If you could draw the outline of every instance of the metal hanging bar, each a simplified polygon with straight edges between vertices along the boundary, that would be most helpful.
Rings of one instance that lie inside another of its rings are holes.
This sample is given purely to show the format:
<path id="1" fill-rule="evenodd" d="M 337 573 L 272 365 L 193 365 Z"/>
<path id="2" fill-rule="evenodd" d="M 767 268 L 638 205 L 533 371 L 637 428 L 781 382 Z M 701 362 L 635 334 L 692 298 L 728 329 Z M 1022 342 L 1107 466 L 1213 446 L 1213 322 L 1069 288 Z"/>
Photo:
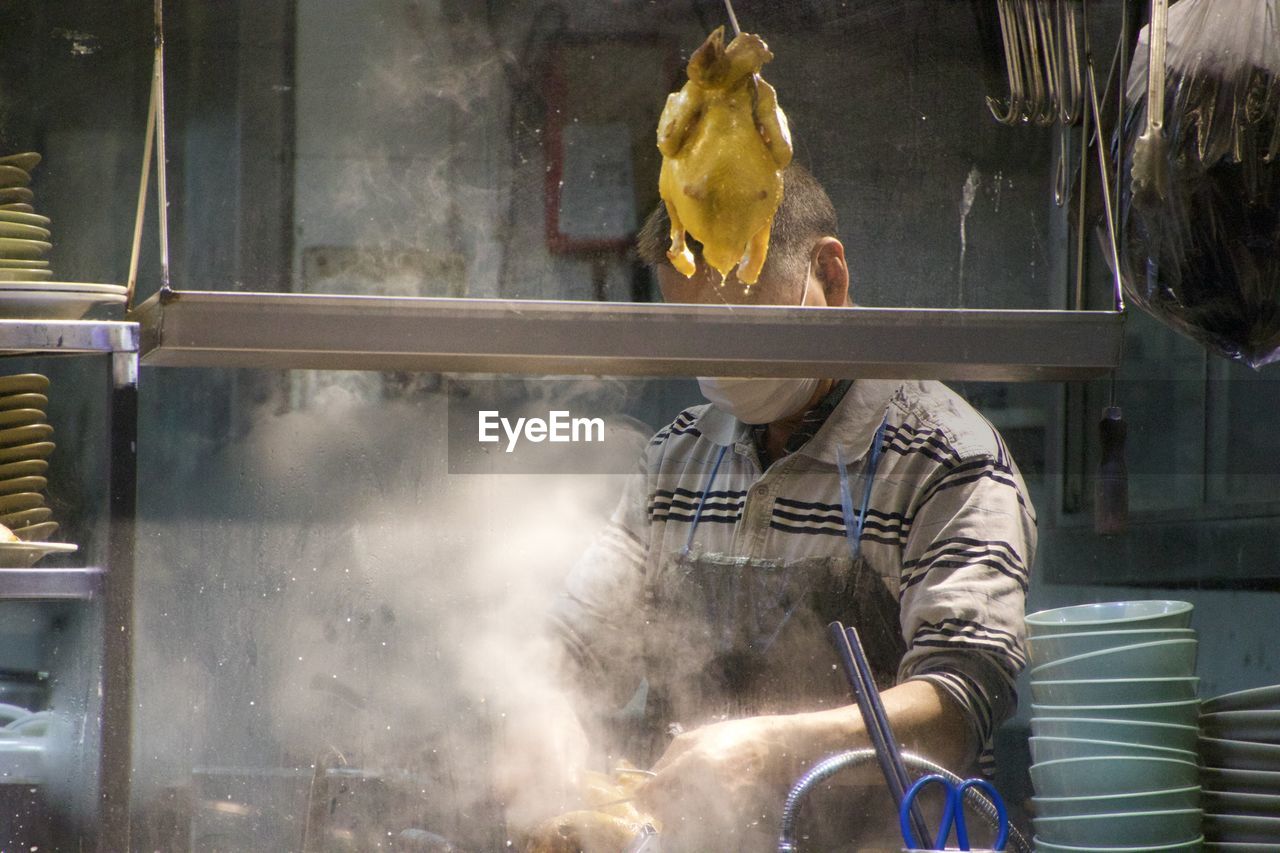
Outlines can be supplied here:
<path id="1" fill-rule="evenodd" d="M 155 96 L 155 127 L 157 154 L 158 221 L 159 227 L 161 278 L 161 289 L 168 289 L 170 284 L 170 269 L 167 186 L 167 152 L 165 128 L 164 45 L 163 10 L 163 0 L 155 0 L 156 55 Z"/>
<path id="2" fill-rule="evenodd" d="M 724 0 L 724 4 L 735 36 L 736 36 L 741 34 L 741 29 L 732 4 L 731 0 Z"/>
<path id="3" fill-rule="evenodd" d="M 162 0 L 154 0 L 154 47 L 152 80 L 150 88 L 142 165 L 126 289 L 126 310 L 132 310 L 140 262 L 141 246 L 154 152 L 158 148 L 156 157 L 159 235 L 162 288 L 168 288 L 170 281 L 169 257 L 166 149 L 164 125 L 164 49 Z"/>

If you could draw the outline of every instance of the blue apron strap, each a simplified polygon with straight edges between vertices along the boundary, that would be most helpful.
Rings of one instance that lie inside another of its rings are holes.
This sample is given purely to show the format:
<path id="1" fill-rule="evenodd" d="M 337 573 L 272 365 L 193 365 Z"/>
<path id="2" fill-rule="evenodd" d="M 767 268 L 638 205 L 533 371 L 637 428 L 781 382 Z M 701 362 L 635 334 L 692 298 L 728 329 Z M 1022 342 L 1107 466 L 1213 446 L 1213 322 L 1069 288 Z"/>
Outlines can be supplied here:
<path id="1" fill-rule="evenodd" d="M 840 484 L 841 506 L 845 529 L 852 556 L 855 561 L 860 557 L 862 535 L 865 525 L 872 488 L 880 460 L 882 444 L 888 421 L 889 414 L 887 411 L 876 431 L 869 449 L 865 473 L 865 483 L 860 512 L 855 520 L 853 513 L 853 504 L 847 468 L 840 447 L 835 448 Z"/>
<path id="2" fill-rule="evenodd" d="M 727 444 L 721 446 L 710 473 L 704 485 L 689 531 L 688 537 L 681 555 L 686 555 L 690 552 L 696 530 L 712 485 L 721 463 L 728 448 Z"/>

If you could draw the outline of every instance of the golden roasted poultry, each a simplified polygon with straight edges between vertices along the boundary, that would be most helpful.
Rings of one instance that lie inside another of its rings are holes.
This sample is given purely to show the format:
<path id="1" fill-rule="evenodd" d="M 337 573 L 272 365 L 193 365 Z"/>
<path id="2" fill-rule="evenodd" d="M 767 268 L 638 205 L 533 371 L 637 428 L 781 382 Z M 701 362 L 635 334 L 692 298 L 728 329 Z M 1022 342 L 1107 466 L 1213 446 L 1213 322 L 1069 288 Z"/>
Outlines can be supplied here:
<path id="1" fill-rule="evenodd" d="M 755 35 L 741 32 L 726 47 L 723 26 L 714 31 L 692 56 L 687 66 L 688 80 L 680 91 L 669 95 L 658 125 L 657 141 L 664 158 L 658 187 L 671 221 L 671 246 L 667 254 L 675 268 L 689 278 L 695 273 L 695 260 L 686 243 L 686 232 L 701 243 L 703 259 L 724 278 L 737 266 L 737 279 L 747 286 L 756 282 L 767 255 L 771 225 L 783 192 L 782 170 L 791 162 L 792 146 L 787 119 L 778 105 L 775 90 L 758 75 L 760 68 L 774 57 L 762 39 Z"/>
<path id="2" fill-rule="evenodd" d="M 658 828 L 657 822 L 640 811 L 633 799 L 644 777 L 624 762 L 614 776 L 591 772 L 583 773 L 583 798 L 586 808 L 565 813 L 540 824 L 526 837 L 524 853 L 623 853 L 635 840 L 647 825 Z"/>

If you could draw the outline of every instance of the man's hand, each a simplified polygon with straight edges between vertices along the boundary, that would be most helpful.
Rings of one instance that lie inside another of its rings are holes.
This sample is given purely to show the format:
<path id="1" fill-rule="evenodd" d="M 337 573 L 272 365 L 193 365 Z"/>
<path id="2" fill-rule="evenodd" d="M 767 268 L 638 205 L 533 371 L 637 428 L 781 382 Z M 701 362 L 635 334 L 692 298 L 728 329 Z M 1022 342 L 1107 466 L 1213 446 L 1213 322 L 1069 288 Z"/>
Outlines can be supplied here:
<path id="1" fill-rule="evenodd" d="M 780 805 L 779 791 L 792 782 L 802 766 L 788 739 L 795 734 L 795 717 L 766 716 L 720 722 L 678 735 L 652 770 L 657 774 L 639 791 L 642 810 L 651 811 L 661 822 L 664 836 L 679 840 L 691 850 L 714 839 L 716 849 L 744 849 L 746 837 L 777 834 L 776 813 Z"/>
<path id="2" fill-rule="evenodd" d="M 723 784 L 785 783 L 790 780 L 796 763 L 787 741 L 794 728 L 794 717 L 762 716 L 727 721 L 709 725 L 678 735 L 652 769 L 658 775 L 645 786 L 656 790 L 676 780 L 706 777 L 717 779 Z"/>

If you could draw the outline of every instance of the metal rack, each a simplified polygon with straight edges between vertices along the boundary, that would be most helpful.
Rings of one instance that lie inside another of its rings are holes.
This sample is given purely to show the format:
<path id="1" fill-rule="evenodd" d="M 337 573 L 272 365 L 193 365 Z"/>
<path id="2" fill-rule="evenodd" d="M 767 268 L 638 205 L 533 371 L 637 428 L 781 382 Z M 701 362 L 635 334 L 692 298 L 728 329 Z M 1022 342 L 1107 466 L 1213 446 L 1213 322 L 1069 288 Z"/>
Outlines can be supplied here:
<path id="1" fill-rule="evenodd" d="M 133 583 L 136 501 L 137 388 L 140 331 L 137 324 L 129 322 L 0 320 L 0 355 L 36 357 L 97 355 L 110 358 L 111 382 L 107 430 L 110 440 L 108 479 L 108 511 L 107 560 L 104 568 L 0 568 L 0 600 L 99 601 L 102 611 L 101 711 L 98 715 L 102 726 L 98 760 L 97 813 L 92 830 L 96 850 L 128 850 L 128 810 L 131 755 L 131 706 L 133 622 Z"/>
<path id="2" fill-rule="evenodd" d="M 163 290 L 138 307 L 132 315 L 142 326 L 142 360 L 149 366 L 492 372 L 516 374 L 576 374 L 653 376 L 740 375 L 909 378 L 1006 382 L 1084 380 L 1106 375 L 1120 363 L 1124 315 L 1117 311 L 875 308 L 802 308 L 283 294 Z"/>

